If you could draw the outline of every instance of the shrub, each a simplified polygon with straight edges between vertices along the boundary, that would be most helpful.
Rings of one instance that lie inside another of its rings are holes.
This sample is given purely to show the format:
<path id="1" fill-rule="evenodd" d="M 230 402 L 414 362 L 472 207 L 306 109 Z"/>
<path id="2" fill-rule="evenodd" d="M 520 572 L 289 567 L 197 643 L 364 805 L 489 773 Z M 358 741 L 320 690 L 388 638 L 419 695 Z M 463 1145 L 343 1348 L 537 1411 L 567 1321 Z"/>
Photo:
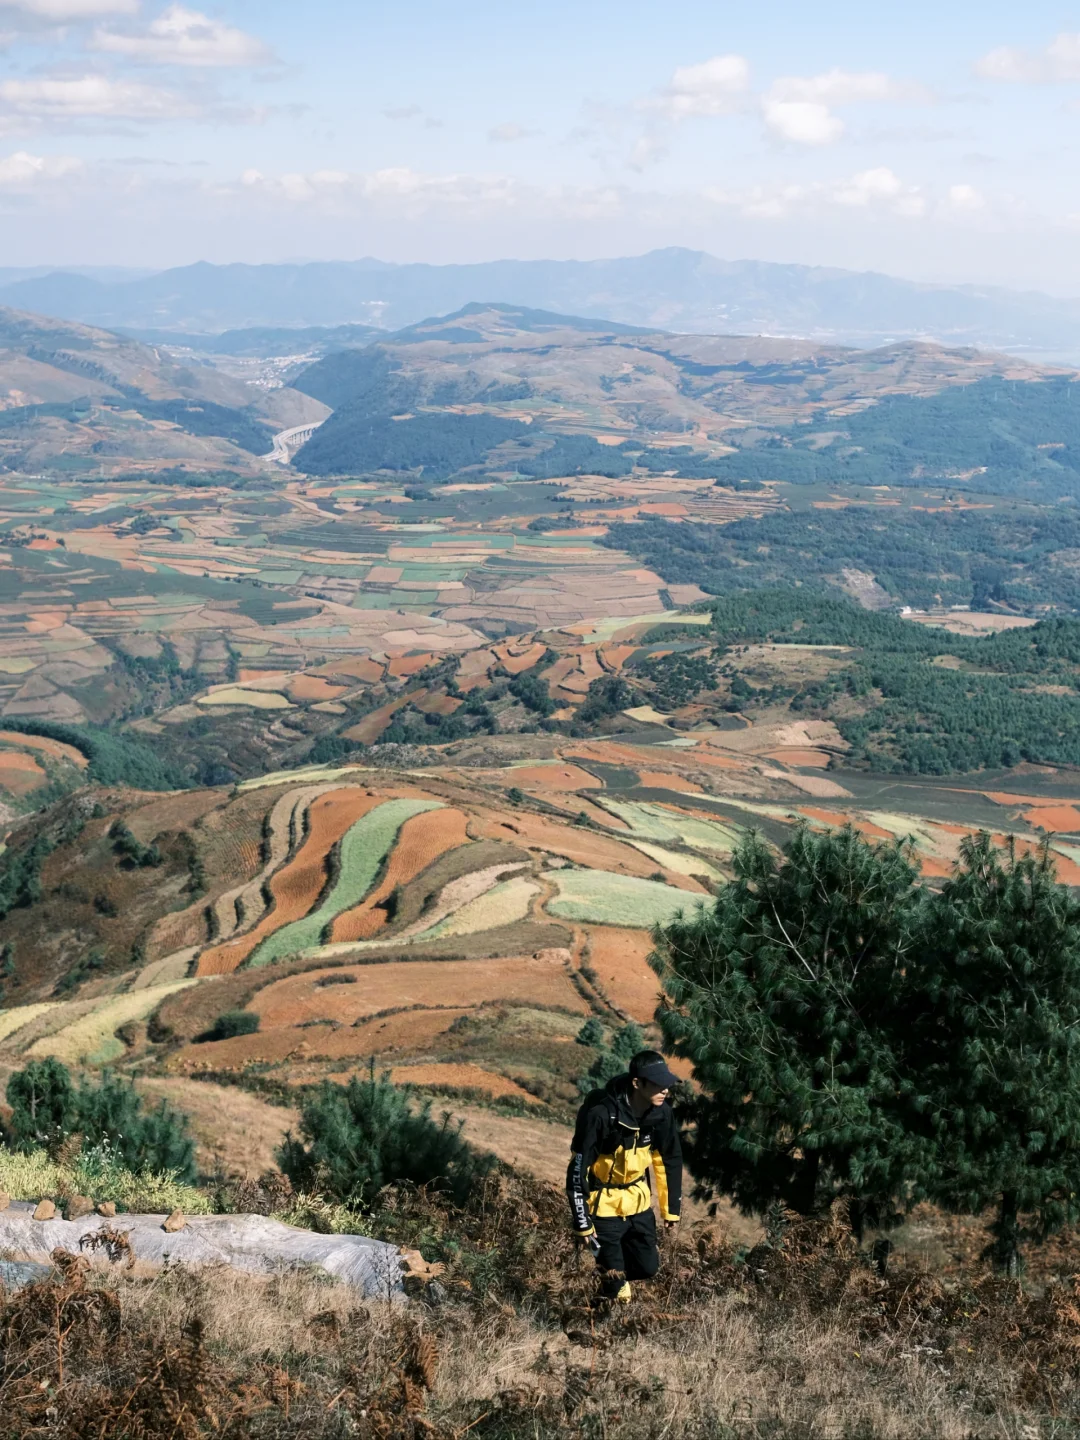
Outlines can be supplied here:
<path id="1" fill-rule="evenodd" d="M 196 1037 L 197 1042 L 228 1039 L 259 1032 L 260 1019 L 257 1014 L 243 1010 L 231 1010 L 219 1015 L 210 1029 Z"/>
<path id="2" fill-rule="evenodd" d="M 595 1017 L 590 1017 L 582 1026 L 575 1038 L 577 1043 L 585 1046 L 594 1047 L 601 1046 L 604 1041 L 605 1033 L 602 1023 Z"/>
<path id="3" fill-rule="evenodd" d="M 118 1164 L 130 1171 L 167 1172 L 186 1184 L 195 1180 L 194 1143 L 189 1134 L 186 1117 L 163 1101 L 154 1109 L 148 1111 L 132 1085 L 107 1072 L 98 1085 L 84 1079 L 76 1089 L 65 1065 L 54 1059 L 34 1061 L 10 1077 L 6 1093 L 12 1113 L 9 1129 L 13 1148 L 26 1152 L 45 1147 L 56 1148 L 66 1137 L 79 1135 L 87 1154 L 103 1146 L 110 1165 Z"/>
<path id="4" fill-rule="evenodd" d="M 290 1133 L 277 1155 L 281 1168 L 298 1190 L 318 1190 L 341 1202 L 357 1206 L 369 1203 L 383 1186 L 396 1181 L 406 1181 L 444 1191 L 454 1203 L 463 1203 L 472 1184 L 492 1167 L 494 1160 L 471 1149 L 447 1114 L 440 1123 L 431 1116 L 431 1100 L 416 1105 L 407 1092 L 394 1086 L 386 1074 L 376 1078 L 373 1067 L 367 1080 L 352 1079 L 345 1088 L 327 1081 L 305 1100 L 301 1113 L 300 1140 Z"/>

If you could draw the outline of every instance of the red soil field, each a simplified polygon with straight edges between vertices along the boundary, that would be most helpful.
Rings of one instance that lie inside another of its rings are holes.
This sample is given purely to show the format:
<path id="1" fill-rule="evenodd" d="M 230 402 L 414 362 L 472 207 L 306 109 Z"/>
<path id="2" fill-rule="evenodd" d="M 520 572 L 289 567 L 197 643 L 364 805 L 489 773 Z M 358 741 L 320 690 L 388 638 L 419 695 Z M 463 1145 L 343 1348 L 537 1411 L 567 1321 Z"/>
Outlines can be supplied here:
<path id="1" fill-rule="evenodd" d="M 1067 803 L 1051 806 L 1039 806 L 1024 811 L 1024 818 L 1027 823 L 1048 832 L 1070 834 L 1080 832 L 1080 812 L 1074 806 Z"/>
<path id="2" fill-rule="evenodd" d="M 522 654 L 512 654 L 508 645 L 494 647 L 494 652 L 508 673 L 515 677 L 538 663 L 546 652 L 546 646 L 541 643 L 537 642 L 527 647 Z"/>
<path id="3" fill-rule="evenodd" d="M 257 682 L 263 680 L 272 680 L 284 678 L 289 672 L 281 670 L 261 669 L 247 669 L 241 668 L 238 672 L 239 683 Z"/>
<path id="4" fill-rule="evenodd" d="M 637 649 L 637 646 L 628 644 L 615 644 L 601 647 L 600 654 L 601 660 L 615 672 L 620 671 Z"/>
<path id="5" fill-rule="evenodd" d="M 685 516 L 688 512 L 686 506 L 675 502 L 652 502 L 641 505 L 640 510 L 644 513 L 665 516 Z"/>
<path id="6" fill-rule="evenodd" d="M 28 794 L 45 782 L 46 776 L 44 770 L 32 756 L 18 751 L 0 751 L 0 786 L 15 795 L 21 796 Z"/>
<path id="7" fill-rule="evenodd" d="M 368 744 L 374 743 L 390 723 L 394 713 L 408 703 L 426 694 L 425 690 L 421 689 L 411 694 L 399 696 L 394 700 L 363 717 L 358 723 L 343 732 L 345 738 Z"/>
<path id="8" fill-rule="evenodd" d="M 653 945 L 648 931 L 610 927 L 588 926 L 583 927 L 588 938 L 589 952 L 587 963 L 596 971 L 601 988 L 615 1006 L 638 1022 L 651 1022 L 660 994 L 659 980 L 646 962 Z"/>
<path id="9" fill-rule="evenodd" d="M 552 699 L 558 700 L 567 698 L 569 692 L 562 692 L 561 683 L 576 667 L 576 656 L 566 653 L 553 663 L 544 673 L 542 678 L 547 685 Z"/>
<path id="10" fill-rule="evenodd" d="M 509 772 L 515 783 L 527 789 L 538 788 L 561 791 L 573 791 L 583 788 L 603 788 L 602 782 L 589 772 L 573 765 L 538 765 L 517 767 Z"/>
<path id="11" fill-rule="evenodd" d="M 703 794 L 702 788 L 697 784 L 678 774 L 645 770 L 640 770 L 638 774 L 640 783 L 643 787 L 667 789 L 681 792 Z"/>
<path id="12" fill-rule="evenodd" d="M 731 754 L 723 754 L 703 744 L 692 751 L 694 762 L 723 769 L 736 770 L 745 770 L 749 768 L 750 760 Z"/>
<path id="13" fill-rule="evenodd" d="M 84 770 L 88 764 L 86 757 L 75 747 L 49 738 L 21 734 L 17 732 L 0 731 L 0 741 L 17 745 L 22 749 L 36 750 L 54 759 L 67 761 Z"/>
<path id="14" fill-rule="evenodd" d="M 628 765 L 636 770 L 644 763 L 648 763 L 653 756 L 643 755 L 642 750 L 627 744 L 604 741 L 589 741 L 564 748 L 562 753 L 565 758 L 591 759 L 616 765 Z M 692 752 L 695 763 L 699 757 L 699 753 L 696 750 Z"/>
<path id="15" fill-rule="evenodd" d="M 441 657 L 432 653 L 425 653 L 417 655 L 398 656 L 391 659 L 388 666 L 388 672 L 391 676 L 403 678 L 410 677 L 435 662 Z"/>
<path id="16" fill-rule="evenodd" d="M 812 748 L 803 748 L 784 747 L 765 752 L 765 758 L 770 759 L 796 767 L 819 768 L 827 768 L 830 758 L 827 752 Z"/>
<path id="17" fill-rule="evenodd" d="M 329 1023 L 304 1027 L 287 1026 L 225 1040 L 192 1045 L 179 1052 L 170 1068 L 237 1069 L 255 1063 L 280 1063 L 291 1057 L 332 1060 L 421 1054 L 462 1015 L 473 1013 L 472 1009 L 449 1008 L 433 1010 L 408 1010 L 397 1014 L 374 1019 L 356 1026 L 336 1026 Z"/>
<path id="18" fill-rule="evenodd" d="M 334 942 L 365 939 L 373 936 L 388 923 L 385 910 L 379 907 L 398 885 L 406 885 L 445 851 L 468 843 L 465 814 L 451 808 L 417 814 L 405 822 L 389 859 L 384 877 L 362 904 L 337 916 L 331 936 Z"/>
<path id="19" fill-rule="evenodd" d="M 428 694 L 414 702 L 420 713 L 444 716 L 452 715 L 464 702 L 459 699 L 446 694 Z"/>
<path id="20" fill-rule="evenodd" d="M 446 1086 L 484 1091 L 493 1097 L 514 1096 L 532 1104 L 542 1103 L 521 1086 L 505 1077 L 485 1070 L 473 1064 L 430 1063 L 392 1067 L 391 1079 L 394 1084 L 410 1084 L 418 1086 Z"/>
<path id="21" fill-rule="evenodd" d="M 376 683 L 383 678 L 384 665 L 367 657 L 349 657 L 332 660 L 322 667 L 322 671 L 331 676 L 342 676 L 354 678 L 372 684 Z"/>
<path id="22" fill-rule="evenodd" d="M 918 855 L 918 859 L 922 875 L 929 878 L 947 878 L 953 874 L 954 866 L 949 862 L 932 857 Z"/>
<path id="23" fill-rule="evenodd" d="M 563 825 L 539 816 L 522 814 L 511 816 L 491 815 L 476 823 L 475 832 L 478 837 L 499 840 L 532 848 L 540 848 L 565 857 L 587 867 L 647 878 L 658 869 L 656 861 L 630 846 L 621 844 L 617 839 L 567 824 Z"/>
<path id="24" fill-rule="evenodd" d="M 295 677 L 288 686 L 288 693 L 293 700 L 300 702 L 319 702 L 332 701 L 345 692 L 346 687 L 330 684 L 327 680 L 314 676 L 303 674 Z"/>
<path id="25" fill-rule="evenodd" d="M 843 813 L 810 806 L 799 807 L 799 812 L 806 817 L 829 825 L 842 826 L 848 822 L 850 817 Z"/>
<path id="26" fill-rule="evenodd" d="M 326 861 L 333 847 L 355 821 L 379 804 L 382 797 L 373 796 L 355 787 L 346 787 L 320 796 L 311 805 L 308 816 L 309 834 L 295 857 L 274 875 L 270 883 L 274 906 L 252 931 L 235 940 L 206 950 L 199 958 L 197 975 L 232 973 L 267 935 L 306 915 L 318 899 L 326 883 Z"/>
<path id="27" fill-rule="evenodd" d="M 521 1001 L 557 1005 L 580 1014 L 589 1009 L 576 991 L 561 960 L 527 956 L 475 961 L 412 961 L 381 963 L 307 972 L 272 983 L 257 994 L 247 1007 L 260 1015 L 264 1030 L 294 1026 L 310 1020 L 333 1020 L 348 1027 L 356 1020 L 398 1006 L 439 1004 L 470 1008 L 488 1001 Z M 334 984 L 319 988 L 318 979 L 347 973 L 356 977 L 357 984 Z"/>

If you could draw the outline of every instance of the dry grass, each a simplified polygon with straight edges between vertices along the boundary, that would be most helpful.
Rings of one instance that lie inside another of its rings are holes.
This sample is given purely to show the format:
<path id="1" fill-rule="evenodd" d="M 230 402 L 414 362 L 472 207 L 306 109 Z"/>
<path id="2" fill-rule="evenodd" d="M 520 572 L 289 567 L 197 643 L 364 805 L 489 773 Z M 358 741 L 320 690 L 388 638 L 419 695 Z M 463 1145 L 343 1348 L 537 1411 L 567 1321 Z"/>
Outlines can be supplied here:
<path id="1" fill-rule="evenodd" d="M 447 1213 L 421 1194 L 385 1192 L 370 1228 L 446 1264 L 437 1296 L 422 1286 L 411 1305 L 366 1301 L 309 1272 L 264 1280 L 218 1268 L 195 1273 L 175 1266 L 150 1281 L 120 1267 L 90 1275 L 77 1258 L 57 1256 L 62 1277 L 8 1300 L 1 1313 L 0 1436 L 47 1434 L 63 1440 L 195 1440 L 222 1434 L 241 1440 L 419 1440 L 600 1440 L 991 1440 L 1062 1440 L 1076 1433 L 1080 1302 L 1072 1283 L 1033 1298 L 1014 1284 L 977 1277 L 947 1290 L 928 1272 L 909 1268 L 880 1279 L 858 1254 L 842 1218 L 789 1224 L 773 1243 L 740 1255 L 714 1223 L 703 1225 L 666 1247 L 658 1280 L 637 1287 L 630 1307 L 594 1308 L 594 1267 L 573 1253 L 559 1188 L 498 1175 L 477 1188 L 466 1212 Z"/>
<path id="2" fill-rule="evenodd" d="M 288 1129 L 297 1129 L 299 1117 L 295 1110 L 281 1105 L 273 1105 L 242 1089 L 177 1078 L 145 1078 L 135 1082 L 139 1093 L 155 1104 L 164 1099 L 187 1116 L 196 1142 L 196 1160 L 200 1172 L 207 1175 L 219 1172 L 254 1179 L 275 1166 L 275 1151 L 281 1144 Z"/>

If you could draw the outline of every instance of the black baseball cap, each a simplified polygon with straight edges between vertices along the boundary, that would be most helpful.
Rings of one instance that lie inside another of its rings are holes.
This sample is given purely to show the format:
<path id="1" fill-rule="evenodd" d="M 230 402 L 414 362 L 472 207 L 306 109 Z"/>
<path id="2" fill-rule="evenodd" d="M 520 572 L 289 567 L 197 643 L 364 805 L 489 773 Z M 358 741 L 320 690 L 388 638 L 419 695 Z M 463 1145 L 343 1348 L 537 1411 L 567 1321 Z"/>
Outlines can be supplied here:
<path id="1" fill-rule="evenodd" d="M 661 1088 L 672 1088 L 679 1084 L 679 1078 L 668 1067 L 662 1055 L 654 1051 L 643 1051 L 633 1057 L 628 1065 L 631 1078 L 644 1080 L 651 1084 Z"/>

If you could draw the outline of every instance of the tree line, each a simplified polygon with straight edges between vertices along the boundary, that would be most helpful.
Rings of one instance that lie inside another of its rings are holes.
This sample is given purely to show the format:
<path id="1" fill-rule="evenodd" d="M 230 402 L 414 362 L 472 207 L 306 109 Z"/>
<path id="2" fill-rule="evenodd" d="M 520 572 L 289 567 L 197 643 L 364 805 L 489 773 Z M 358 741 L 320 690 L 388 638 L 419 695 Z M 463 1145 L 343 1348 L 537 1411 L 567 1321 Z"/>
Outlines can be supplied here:
<path id="1" fill-rule="evenodd" d="M 702 1195 L 727 1194 L 745 1212 L 762 1213 L 777 1202 L 803 1214 L 821 1213 L 836 1199 L 847 1201 L 856 1228 L 892 1224 L 921 1200 L 970 1216 L 995 1206 L 994 1249 L 1001 1266 L 1015 1273 L 1022 1238 L 1040 1238 L 1080 1218 L 1080 898 L 1056 880 L 1049 851 L 996 850 L 986 833 L 964 840 L 956 873 L 936 891 L 920 883 L 914 853 L 906 843 L 872 845 L 849 828 L 822 834 L 802 827 L 779 857 L 752 835 L 733 856 L 734 877 L 712 904 L 657 931 L 653 962 L 665 993 L 657 1016 L 668 1051 L 691 1060 L 699 1093 L 681 1112 L 689 1120 L 688 1159 Z"/>

